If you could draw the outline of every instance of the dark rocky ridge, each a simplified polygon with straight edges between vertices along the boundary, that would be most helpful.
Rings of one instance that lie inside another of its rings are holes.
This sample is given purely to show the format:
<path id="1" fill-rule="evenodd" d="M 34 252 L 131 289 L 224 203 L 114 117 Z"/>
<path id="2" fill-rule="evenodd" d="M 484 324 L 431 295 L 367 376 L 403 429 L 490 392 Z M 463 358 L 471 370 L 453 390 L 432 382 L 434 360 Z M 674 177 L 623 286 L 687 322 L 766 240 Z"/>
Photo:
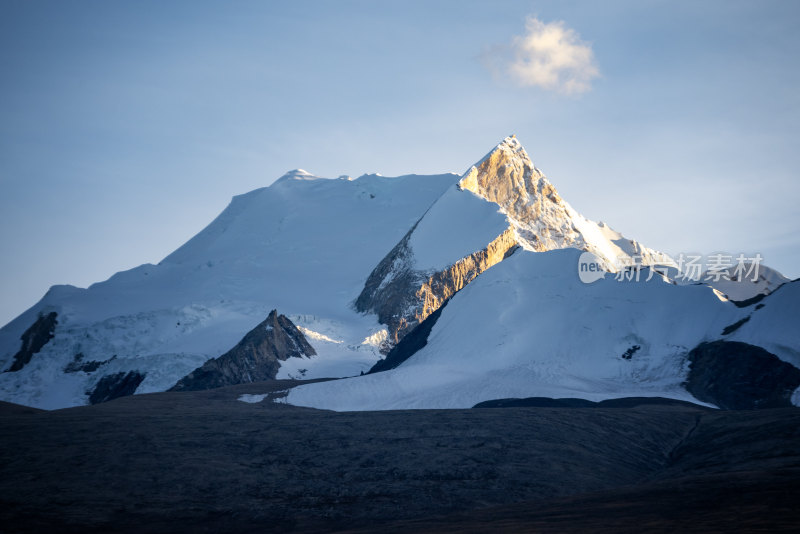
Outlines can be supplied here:
<path id="1" fill-rule="evenodd" d="M 375 313 L 380 323 L 387 325 L 390 337 L 389 343 L 381 349 L 386 353 L 409 331 L 416 325 L 408 323 L 415 320 L 413 314 L 408 317 L 406 311 L 415 308 L 418 303 L 415 293 L 424 281 L 425 275 L 413 269 L 413 254 L 407 244 L 418 223 L 417 222 L 401 240 L 379 263 L 370 274 L 362 291 L 354 302 L 356 310 L 363 313 Z"/>
<path id="2" fill-rule="evenodd" d="M 386 325 L 389 331 L 389 344 L 381 349 L 385 354 L 418 325 L 438 309 L 450 298 L 483 272 L 511 255 L 518 247 L 514 232 L 510 227 L 491 242 L 483 249 L 457 260 L 450 266 L 440 271 L 421 271 L 414 268 L 414 255 L 408 244 L 411 235 L 416 228 L 416 224 L 370 274 L 361 293 L 355 302 L 356 309 L 363 313 L 377 313 L 379 322 Z"/>
<path id="3" fill-rule="evenodd" d="M 22 345 L 20 350 L 16 353 L 12 365 L 5 372 L 15 372 L 21 370 L 32 359 L 33 355 L 37 353 L 54 337 L 54 333 L 57 322 L 57 312 L 51 312 L 45 315 L 40 314 L 35 322 L 21 335 Z"/>
<path id="4" fill-rule="evenodd" d="M 96 371 L 102 366 L 113 361 L 117 358 L 117 354 L 108 359 L 100 361 L 94 360 L 84 361 L 84 353 L 77 353 L 73 358 L 73 359 L 64 369 L 64 373 L 75 373 L 77 372 L 92 373 Z"/>
<path id="5" fill-rule="evenodd" d="M 392 348 L 384 359 L 379 361 L 369 370 L 368 374 L 394 369 L 401 364 L 426 345 L 431 331 L 446 305 L 446 300 L 437 310 L 432 313 L 406 335 Z"/>
<path id="6" fill-rule="evenodd" d="M 121 372 L 103 376 L 92 391 L 88 392 L 90 404 L 98 404 L 126 396 L 133 395 L 138 387 L 145 378 L 145 374 L 135 371 Z"/>
<path id="7" fill-rule="evenodd" d="M 743 301 L 730 300 L 733 304 L 740 308 L 744 308 L 760 302 L 767 296 L 772 293 L 760 293 L 748 299 L 742 300 Z"/>
<path id="8" fill-rule="evenodd" d="M 688 354 L 688 359 L 691 365 L 684 387 L 699 400 L 712 403 L 724 409 L 745 409 L 786 407 L 791 406 L 791 396 L 800 385 L 800 370 L 762 348 L 741 342 L 717 341 L 699 345 Z"/>
<path id="9" fill-rule="evenodd" d="M 284 315 L 278 315 L 276 310 L 272 310 L 267 318 L 245 335 L 241 341 L 232 349 L 218 358 L 212 359 L 180 380 L 170 391 L 202 390 L 231 385 L 274 379 L 280 367 L 280 362 L 292 357 L 306 357 L 316 355 L 315 351 L 307 341 L 302 332 Z"/>
<path id="10" fill-rule="evenodd" d="M 756 307 L 756 311 L 765 305 L 763 302 L 767 297 L 771 296 L 785 288 L 789 287 L 793 284 L 800 282 L 800 279 L 796 279 L 784 283 L 777 287 L 772 291 L 768 293 L 761 293 L 745 300 L 740 301 L 730 300 L 733 304 L 740 308 L 744 308 L 756 304 L 760 305 Z"/>
<path id="11" fill-rule="evenodd" d="M 732 324 L 725 327 L 722 332 L 721 335 L 725 336 L 730 334 L 734 332 L 739 329 L 739 328 L 750 320 L 750 316 L 747 316 Z"/>

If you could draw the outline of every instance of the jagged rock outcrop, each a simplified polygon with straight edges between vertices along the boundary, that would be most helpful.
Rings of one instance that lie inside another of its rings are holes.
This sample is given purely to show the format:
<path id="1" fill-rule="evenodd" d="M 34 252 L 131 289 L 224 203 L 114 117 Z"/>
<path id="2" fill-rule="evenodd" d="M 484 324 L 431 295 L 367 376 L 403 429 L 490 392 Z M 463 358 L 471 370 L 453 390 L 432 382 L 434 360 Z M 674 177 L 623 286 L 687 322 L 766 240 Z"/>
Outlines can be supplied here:
<path id="1" fill-rule="evenodd" d="M 625 238 L 602 223 L 595 223 L 583 217 L 561 198 L 556 189 L 539 169 L 535 166 L 525 150 L 516 138 L 508 137 L 479 162 L 465 173 L 458 184 L 460 189 L 471 192 L 486 200 L 497 204 L 508 217 L 521 245 L 527 249 L 540 252 L 570 247 L 593 252 L 611 270 L 616 270 L 629 259 L 643 265 L 648 265 L 670 261 L 665 255 Z"/>
<path id="2" fill-rule="evenodd" d="M 106 360 L 99 361 L 95 360 L 85 361 L 83 353 L 77 353 L 72 360 L 64 369 L 64 373 L 74 373 L 78 372 L 91 373 L 97 371 L 100 367 L 113 361 L 117 358 L 117 354 Z"/>
<path id="3" fill-rule="evenodd" d="M 519 234 L 533 250 L 544 251 L 567 246 L 584 247 L 585 243 L 581 236 L 573 227 L 568 207 L 558 194 L 555 188 L 532 162 L 516 139 L 507 139 L 477 164 L 469 169 L 458 183 L 460 189 L 469 191 L 491 202 L 498 204 L 516 225 Z"/>
<path id="4" fill-rule="evenodd" d="M 386 353 L 407 334 L 434 312 L 448 299 L 487 269 L 501 261 L 518 247 L 513 230 L 509 228 L 483 249 L 458 260 L 444 270 L 431 272 L 414 269 L 413 253 L 408 243 L 412 231 L 387 255 L 371 274 L 356 302 L 356 307 L 359 311 L 376 313 L 380 322 L 387 325 L 389 332 L 389 343 L 382 349 Z"/>
<path id="5" fill-rule="evenodd" d="M 422 304 L 421 311 L 415 314 L 415 319 L 420 322 L 439 309 L 450 298 L 484 271 L 508 257 L 519 248 L 513 229 L 509 228 L 483 249 L 457 261 L 445 270 L 436 272 L 427 279 L 415 294 Z"/>
<path id="6" fill-rule="evenodd" d="M 40 314 L 35 322 L 21 336 L 22 344 L 21 349 L 15 354 L 12 365 L 5 372 L 15 372 L 20 370 L 30 361 L 34 354 L 38 353 L 54 336 L 55 328 L 57 324 L 57 312 L 51 312 L 47 314 Z"/>
<path id="7" fill-rule="evenodd" d="M 741 342 L 717 341 L 708 343 L 702 343 L 689 353 L 690 370 L 684 385 L 689 392 L 701 401 L 712 403 L 723 409 L 746 409 L 787 407 L 792 406 L 791 398 L 793 393 L 800 385 L 800 370 L 760 347 Z"/>
<path id="8" fill-rule="evenodd" d="M 416 226 L 416 224 L 381 261 L 370 274 L 362 291 L 355 301 L 355 308 L 362 313 L 375 313 L 381 323 L 387 325 L 390 339 L 381 349 L 386 354 L 414 325 L 409 326 L 406 310 L 413 309 L 418 303 L 416 292 L 425 279 L 425 274 L 414 270 L 413 254 L 409 246 L 409 240 Z"/>
<path id="9" fill-rule="evenodd" d="M 307 357 L 317 355 L 302 333 L 285 315 L 278 315 L 277 310 L 272 310 L 268 317 L 261 323 L 245 335 L 243 339 L 232 349 L 218 358 L 212 359 L 180 380 L 170 391 L 177 391 L 210 389 L 230 385 L 274 379 L 280 367 L 280 362 L 292 357 Z"/>
<path id="10" fill-rule="evenodd" d="M 519 247 L 539 252 L 570 247 L 592 252 L 611 271 L 636 263 L 644 265 L 672 262 L 668 257 L 625 238 L 602 223 L 595 223 L 582 217 L 561 198 L 555 188 L 534 164 L 516 138 L 509 137 L 463 175 L 457 184 L 440 198 L 371 273 L 355 304 L 356 310 L 377 314 L 380 322 L 388 326 L 389 334 L 388 344 L 381 349 L 385 354 L 407 334 L 456 293 L 489 268 L 503 260 Z M 486 241 L 434 268 L 420 264 L 414 242 L 430 247 L 450 241 L 461 241 L 460 235 L 475 231 L 476 226 L 483 228 Z M 482 207 L 474 204 L 454 202 L 453 196 L 472 195 L 496 207 L 495 219 L 487 224 L 485 214 L 477 215 L 472 219 L 464 211 Z M 505 228 L 489 234 L 487 229 L 497 224 L 498 217 L 505 217 Z M 439 226 L 428 223 L 433 218 Z"/>
<path id="11" fill-rule="evenodd" d="M 145 378 L 145 374 L 137 371 L 130 371 L 107 375 L 101 378 L 93 390 L 89 394 L 89 403 L 96 404 L 108 401 L 125 396 L 133 395 L 139 386 Z"/>

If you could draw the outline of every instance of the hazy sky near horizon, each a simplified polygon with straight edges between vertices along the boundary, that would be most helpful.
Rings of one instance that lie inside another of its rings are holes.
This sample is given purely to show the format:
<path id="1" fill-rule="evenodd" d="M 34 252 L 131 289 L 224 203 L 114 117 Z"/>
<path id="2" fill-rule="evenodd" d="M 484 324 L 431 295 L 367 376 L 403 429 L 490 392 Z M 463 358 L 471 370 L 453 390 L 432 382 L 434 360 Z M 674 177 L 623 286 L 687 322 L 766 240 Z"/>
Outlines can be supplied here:
<path id="1" fill-rule="evenodd" d="M 320 176 L 463 172 L 505 137 L 514 132 L 539 166 L 576 210 L 652 247 L 671 253 L 760 252 L 767 263 L 793 278 L 800 276 L 800 180 L 800 3 L 776 1 L 625 1 L 387 2 L 5 1 L 0 11 L 0 325 L 35 303 L 53 283 L 85 286 L 145 262 L 156 263 L 207 225 L 234 196 L 271 183 L 289 169 L 301 168 Z"/>

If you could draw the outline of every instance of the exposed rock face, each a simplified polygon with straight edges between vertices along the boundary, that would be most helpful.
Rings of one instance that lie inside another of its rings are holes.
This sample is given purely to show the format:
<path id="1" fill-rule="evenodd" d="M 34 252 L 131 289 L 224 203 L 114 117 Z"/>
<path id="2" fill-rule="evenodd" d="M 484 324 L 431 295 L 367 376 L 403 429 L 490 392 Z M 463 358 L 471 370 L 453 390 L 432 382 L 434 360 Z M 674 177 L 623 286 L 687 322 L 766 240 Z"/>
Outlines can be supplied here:
<path id="1" fill-rule="evenodd" d="M 414 317 L 419 323 L 437 310 L 450 298 L 484 271 L 508 257 L 518 248 L 516 237 L 513 228 L 509 228 L 490 243 L 486 248 L 459 260 L 444 270 L 435 273 L 424 282 L 415 295 L 422 302 L 422 309 Z"/>
<path id="2" fill-rule="evenodd" d="M 291 357 L 306 357 L 316 355 L 315 351 L 307 341 L 305 337 L 289 319 L 273 310 L 265 320 L 245 335 L 243 339 L 232 349 L 218 358 L 212 359 L 179 381 L 170 391 L 176 391 L 208 389 L 230 385 L 274 379 L 280 367 L 280 361 L 284 361 Z"/>
<path id="3" fill-rule="evenodd" d="M 126 372 L 122 372 L 104 376 L 100 380 L 94 389 L 89 395 L 89 400 L 91 404 L 96 404 L 109 401 L 120 397 L 133 395 L 138 387 L 145 378 L 145 374 L 135 371 Z"/>
<path id="4" fill-rule="evenodd" d="M 519 233 L 530 245 L 533 250 L 542 251 L 569 246 L 583 247 L 585 244 L 572 225 L 571 216 L 565 203 L 558 194 L 555 188 L 532 162 L 520 144 L 514 139 L 502 143 L 475 166 L 469 169 L 459 183 L 459 187 L 497 204 L 506 212 L 511 220 L 517 222 Z"/>
<path id="5" fill-rule="evenodd" d="M 356 302 L 356 307 L 359 311 L 376 313 L 380 322 L 388 326 L 390 343 L 382 349 L 386 353 L 407 334 L 434 312 L 448 299 L 487 269 L 501 261 L 518 247 L 513 230 L 509 228 L 483 249 L 457 261 L 442 271 L 427 272 L 414 269 L 413 253 L 407 244 L 412 231 L 391 251 L 371 274 Z"/>
<path id="6" fill-rule="evenodd" d="M 446 305 L 446 301 L 406 335 L 390 350 L 385 359 L 379 361 L 369 370 L 368 374 L 389 370 L 397 367 L 426 345 L 427 341 L 432 329 Z"/>
<path id="7" fill-rule="evenodd" d="M 750 316 L 747 316 L 732 324 L 725 327 L 722 331 L 721 335 L 726 336 L 734 332 L 739 329 L 739 328 L 750 320 Z"/>
<path id="8" fill-rule="evenodd" d="M 570 247 L 593 252 L 609 270 L 616 270 L 619 260 L 648 265 L 663 262 L 667 257 L 625 238 L 603 224 L 589 221 L 573 210 L 559 195 L 555 188 L 532 162 L 522 146 L 515 138 L 509 137 L 463 175 L 452 193 L 477 196 L 498 206 L 498 211 L 506 217 L 509 226 L 481 249 L 461 257 L 453 257 L 448 266 L 432 270 L 419 267 L 412 244 L 419 225 L 437 206 L 432 207 L 371 273 L 355 304 L 357 311 L 376 313 L 379 321 L 389 328 L 389 341 L 382 351 L 386 353 L 415 327 L 423 321 L 444 302 L 486 270 L 506 258 L 518 247 L 536 251 L 545 251 Z M 441 227 L 441 235 L 435 237 L 445 243 L 455 233 L 469 230 L 451 223 L 452 227 Z M 423 241 L 430 242 L 431 238 L 428 234 Z"/>
<path id="9" fill-rule="evenodd" d="M 356 309 L 363 313 L 368 312 L 377 314 L 379 322 L 388 326 L 389 334 L 389 343 L 381 349 L 385 353 L 415 326 L 409 324 L 409 319 L 414 320 L 416 314 L 408 312 L 420 306 L 419 300 L 415 295 L 426 279 L 425 273 L 414 270 L 413 253 L 408 244 L 411 235 L 416 227 L 415 225 L 377 266 L 369 276 L 362 291 L 355 302 Z"/>
<path id="10" fill-rule="evenodd" d="M 16 353 L 12 364 L 6 372 L 15 372 L 20 370 L 31 360 L 32 356 L 40 351 L 54 336 L 54 331 L 57 324 L 57 312 L 51 312 L 46 315 L 40 315 L 30 328 L 26 330 L 21 337 L 22 343 L 20 350 Z"/>
<path id="11" fill-rule="evenodd" d="M 556 189 L 539 169 L 535 167 L 528 154 L 516 138 L 511 137 L 506 139 L 479 162 L 464 174 L 458 185 L 463 190 L 470 191 L 490 202 L 496 203 L 507 216 L 515 230 L 519 244 L 528 249 L 540 252 L 570 247 L 592 252 L 612 270 L 616 270 L 618 259 L 632 258 L 642 265 L 649 265 L 663 261 L 667 256 L 628 239 L 601 223 L 595 223 L 584 218 L 560 197 Z"/>
<path id="12" fill-rule="evenodd" d="M 75 373 L 77 372 L 92 373 L 102 366 L 116 359 L 116 354 L 109 359 L 101 361 L 92 360 L 90 361 L 84 361 L 84 353 L 79 353 L 74 356 L 73 360 L 64 369 L 64 373 Z"/>
<path id="13" fill-rule="evenodd" d="M 687 355 L 691 365 L 685 386 L 687 390 L 699 400 L 715 404 L 724 409 L 739 409 L 772 408 L 792 406 L 791 397 L 793 393 L 800 385 L 800 370 L 760 347 L 740 342 L 717 341 L 709 343 L 702 343 Z"/>

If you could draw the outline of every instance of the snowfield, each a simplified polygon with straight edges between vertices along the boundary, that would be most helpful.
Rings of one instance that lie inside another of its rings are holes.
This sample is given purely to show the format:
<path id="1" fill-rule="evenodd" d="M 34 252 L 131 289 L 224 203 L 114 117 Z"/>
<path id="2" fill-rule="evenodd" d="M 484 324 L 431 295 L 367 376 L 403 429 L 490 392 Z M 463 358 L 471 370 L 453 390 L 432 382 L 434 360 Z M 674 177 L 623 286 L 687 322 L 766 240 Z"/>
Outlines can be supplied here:
<path id="1" fill-rule="evenodd" d="M 344 411 L 425 408 L 466 408 L 486 400 L 517 397 L 575 397 L 594 401 L 627 396 L 659 396 L 697 402 L 682 386 L 687 370 L 686 354 L 700 342 L 720 339 L 724 328 L 751 313 L 719 298 L 710 288 L 702 285 L 678 286 L 655 276 L 649 282 L 617 281 L 612 274 L 593 284 L 581 284 L 576 273 L 580 251 L 568 249 L 539 253 L 521 251 L 492 268 L 452 298 L 432 330 L 426 346 L 394 370 L 338 381 L 306 385 L 291 390 L 285 402 L 295 405 Z M 800 335 L 779 323 L 786 346 L 800 347 Z M 796 352 L 782 350 L 777 355 L 797 365 Z M 757 340 L 743 329 L 735 339 L 752 343 Z M 771 303 L 753 315 L 772 308 Z M 794 298 L 786 291 L 786 301 Z"/>
<path id="2" fill-rule="evenodd" d="M 350 304 L 374 266 L 444 191 L 458 180 L 458 175 L 383 177 L 369 174 L 354 180 L 320 179 L 300 170 L 290 172 L 270 186 L 237 197 L 209 226 L 157 265 L 142 265 L 84 289 L 56 285 L 37 304 L 0 330 L 0 369 L 7 369 L 20 346 L 20 337 L 41 312 L 58 312 L 56 335 L 20 372 L 0 373 L 0 399 L 41 408 L 55 408 L 87 404 L 87 394 L 104 375 L 135 370 L 147 375 L 136 392 L 164 391 L 205 361 L 225 353 L 275 308 L 300 325 L 339 342 L 308 338 L 319 356 L 288 364 L 280 376 L 313 377 L 358 375 L 379 360 L 378 341 L 385 329 L 374 318 L 356 313 Z M 95 372 L 63 373 L 79 352 L 85 361 L 104 362 Z"/>
<path id="3" fill-rule="evenodd" d="M 425 214 L 412 232 L 409 244 L 414 256 L 416 270 L 424 271 L 441 271 L 458 260 L 484 248 L 509 227 L 510 223 L 497 204 L 489 202 L 469 191 L 460 190 L 455 184 L 447 190 Z"/>

